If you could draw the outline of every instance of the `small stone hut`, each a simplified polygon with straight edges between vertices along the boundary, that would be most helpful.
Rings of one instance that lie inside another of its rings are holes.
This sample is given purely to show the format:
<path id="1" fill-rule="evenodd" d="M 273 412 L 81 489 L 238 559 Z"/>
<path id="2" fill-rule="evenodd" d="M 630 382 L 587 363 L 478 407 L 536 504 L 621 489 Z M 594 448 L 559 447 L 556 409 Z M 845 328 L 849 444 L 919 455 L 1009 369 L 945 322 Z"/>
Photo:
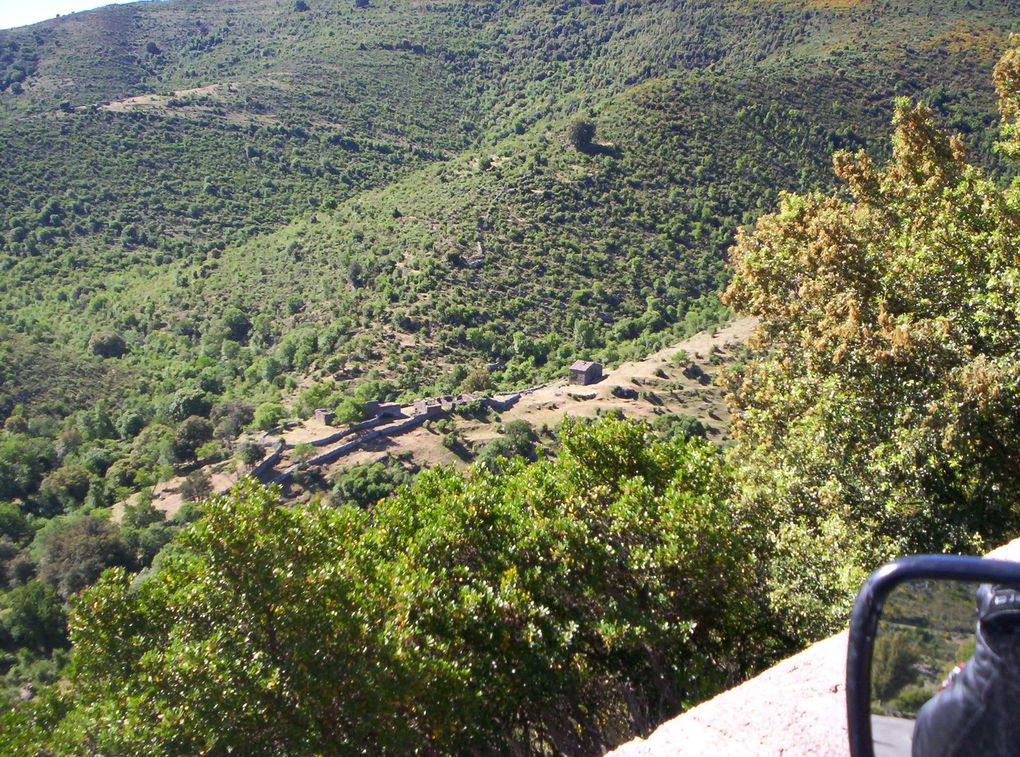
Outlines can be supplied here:
<path id="1" fill-rule="evenodd" d="M 398 418 L 403 417 L 403 407 L 398 403 L 385 403 L 378 400 L 372 400 L 364 402 L 364 419 L 369 420 L 375 418 Z"/>
<path id="2" fill-rule="evenodd" d="M 571 383 L 581 385 L 588 385 L 596 383 L 603 378 L 603 367 L 600 363 L 587 361 L 577 360 L 569 368 Z"/>
<path id="3" fill-rule="evenodd" d="M 333 425 L 335 418 L 335 413 L 321 408 L 319 408 L 314 411 L 314 416 L 317 422 L 329 426 Z"/>
<path id="4" fill-rule="evenodd" d="M 401 404 L 397 403 L 380 403 L 377 410 L 377 417 L 382 418 L 398 418 L 403 417 L 403 408 Z"/>

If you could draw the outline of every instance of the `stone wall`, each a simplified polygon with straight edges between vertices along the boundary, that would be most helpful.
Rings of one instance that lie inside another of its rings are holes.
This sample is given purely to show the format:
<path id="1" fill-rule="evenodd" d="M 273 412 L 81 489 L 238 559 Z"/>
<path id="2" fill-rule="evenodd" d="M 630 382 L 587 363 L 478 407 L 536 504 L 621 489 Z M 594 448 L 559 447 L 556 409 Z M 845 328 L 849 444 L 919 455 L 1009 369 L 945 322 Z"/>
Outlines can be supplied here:
<path id="1" fill-rule="evenodd" d="M 376 408 L 385 408 L 396 415 L 381 415 L 326 436 L 310 441 L 311 445 L 318 448 L 332 447 L 303 463 L 290 466 L 282 472 L 270 472 L 271 468 L 282 458 L 283 451 L 292 447 L 281 442 L 272 456 L 260 463 L 253 474 L 262 479 L 267 478 L 269 482 L 283 484 L 290 480 L 294 472 L 304 467 L 330 464 L 367 443 L 382 437 L 398 436 L 422 425 L 428 420 L 449 416 L 460 407 L 476 403 L 498 412 L 505 412 L 514 406 L 521 397 L 548 386 L 543 384 L 518 391 L 498 394 L 492 397 L 469 394 L 451 395 L 423 399 L 401 405 L 383 405 L 375 400 L 367 404 Z M 297 424 L 284 424 L 284 426 L 264 433 L 259 439 L 265 444 L 268 436 Z M 333 446 L 348 437 L 353 437 L 349 442 Z"/>
<path id="2" fill-rule="evenodd" d="M 256 465 L 251 472 L 252 476 L 261 480 L 281 459 L 287 446 L 280 440 L 273 452 Z"/>

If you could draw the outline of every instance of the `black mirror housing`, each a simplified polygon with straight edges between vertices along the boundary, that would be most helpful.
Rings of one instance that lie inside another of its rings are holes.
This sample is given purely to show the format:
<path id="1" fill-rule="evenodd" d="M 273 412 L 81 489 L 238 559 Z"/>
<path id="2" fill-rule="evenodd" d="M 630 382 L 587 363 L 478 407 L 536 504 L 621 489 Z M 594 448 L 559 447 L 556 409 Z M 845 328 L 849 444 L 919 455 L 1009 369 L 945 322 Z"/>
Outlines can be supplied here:
<path id="1" fill-rule="evenodd" d="M 884 566 L 870 576 L 858 594 L 852 611 L 848 644 L 846 690 L 847 718 L 851 756 L 856 757 L 875 757 L 871 721 L 871 666 L 878 623 L 885 601 L 894 588 L 906 581 L 922 579 L 951 580 L 977 583 L 998 584 L 1020 587 L 1020 564 L 1016 563 L 982 558 L 939 555 L 924 555 L 904 558 Z"/>

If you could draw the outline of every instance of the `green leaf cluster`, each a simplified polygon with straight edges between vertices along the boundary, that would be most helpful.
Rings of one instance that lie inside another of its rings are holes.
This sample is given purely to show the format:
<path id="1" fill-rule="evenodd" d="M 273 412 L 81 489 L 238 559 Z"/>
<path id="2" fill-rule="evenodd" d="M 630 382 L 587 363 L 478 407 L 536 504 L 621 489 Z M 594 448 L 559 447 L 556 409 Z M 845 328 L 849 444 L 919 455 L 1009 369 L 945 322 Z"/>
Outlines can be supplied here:
<path id="1" fill-rule="evenodd" d="M 734 276 L 724 299 L 736 310 L 761 319 L 754 341 L 758 351 L 733 386 L 735 465 L 743 502 L 773 522 L 776 535 L 771 592 L 792 630 L 809 637 L 843 622 L 853 590 L 867 571 L 889 557 L 915 552 L 978 551 L 1020 532 L 1020 309 L 1020 195 L 1016 184 L 1005 190 L 967 159 L 962 141 L 938 129 L 931 109 L 900 100 L 895 113 L 891 160 L 880 166 L 866 152 L 836 154 L 835 169 L 845 188 L 833 195 L 785 195 L 777 212 L 760 218 L 753 231 L 740 233 L 731 252 Z M 996 69 L 1007 120 L 1014 117 L 1016 49 Z M 1007 149 L 1015 151 L 1015 135 L 1007 129 Z"/>
<path id="2" fill-rule="evenodd" d="M 136 581 L 121 569 L 109 572 L 76 601 L 70 621 L 74 649 L 68 709 L 50 743 L 71 751 L 85 747 L 115 754 L 225 752 L 252 754 L 512 750 L 588 754 L 605 748 L 737 678 L 761 656 L 752 533 L 731 505 L 727 473 L 714 449 L 697 441 L 658 442 L 644 425 L 614 419 L 566 427 L 558 456 L 529 465 L 518 459 L 495 474 L 479 467 L 462 476 L 447 469 L 430 470 L 369 512 L 356 507 L 279 506 L 279 493 L 250 481 L 206 504 L 206 516 L 189 528 L 157 568 Z"/>

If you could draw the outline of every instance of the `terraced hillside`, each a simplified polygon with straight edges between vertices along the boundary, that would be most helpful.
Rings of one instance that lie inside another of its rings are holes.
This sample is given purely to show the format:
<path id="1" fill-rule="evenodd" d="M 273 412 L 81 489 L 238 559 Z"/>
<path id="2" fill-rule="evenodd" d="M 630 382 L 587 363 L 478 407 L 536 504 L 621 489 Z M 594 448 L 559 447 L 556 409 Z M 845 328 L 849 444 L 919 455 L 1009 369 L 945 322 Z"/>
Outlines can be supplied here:
<path id="1" fill-rule="evenodd" d="M 236 460 L 214 461 L 159 483 L 151 492 L 152 505 L 171 519 L 196 495 L 228 492 L 244 475 L 256 475 L 263 481 L 283 484 L 285 500 L 292 502 L 322 495 L 340 504 L 351 496 L 351 480 L 365 483 L 357 489 L 368 506 L 423 469 L 438 466 L 466 467 L 474 462 L 493 465 L 517 453 L 535 457 L 555 449 L 556 433 L 565 419 L 594 419 L 610 413 L 644 421 L 665 437 L 676 435 L 700 436 L 721 447 L 729 441 L 730 414 L 724 399 L 727 372 L 736 368 L 754 323 L 746 317 L 714 330 L 702 332 L 636 361 L 623 363 L 592 386 L 573 385 L 565 378 L 507 393 L 461 395 L 453 408 L 414 424 L 418 401 L 405 403 L 402 414 L 380 424 L 324 423 L 316 416 L 248 437 L 263 450 L 257 465 Z M 115 520 L 123 520 L 125 502 L 112 507 Z M 495 410 L 485 403 L 491 397 L 507 407 Z M 140 495 L 133 495 L 126 502 L 137 505 Z M 366 425 L 368 434 L 355 430 Z"/>

